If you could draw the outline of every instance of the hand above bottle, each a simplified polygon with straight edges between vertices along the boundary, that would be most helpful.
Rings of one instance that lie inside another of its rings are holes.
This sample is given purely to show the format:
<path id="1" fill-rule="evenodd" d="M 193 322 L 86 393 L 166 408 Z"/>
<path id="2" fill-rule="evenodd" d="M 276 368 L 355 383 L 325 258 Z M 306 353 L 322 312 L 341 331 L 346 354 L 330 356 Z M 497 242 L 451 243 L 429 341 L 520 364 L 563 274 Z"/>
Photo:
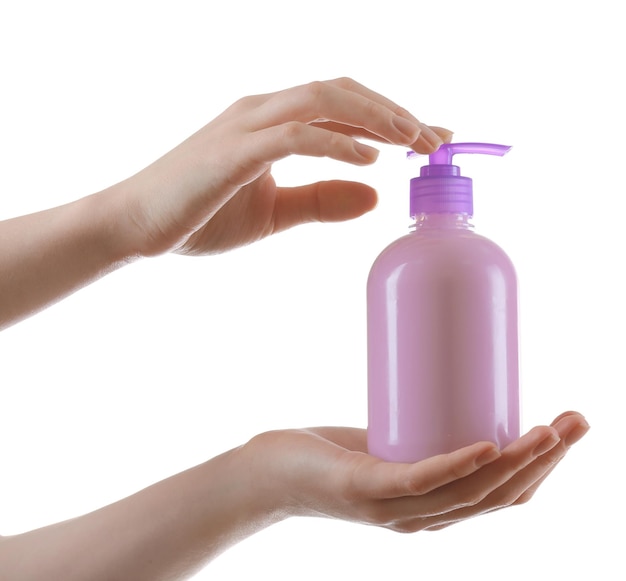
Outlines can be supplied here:
<path id="1" fill-rule="evenodd" d="M 269 94 L 244 97 L 206 126 L 156 162 L 126 182 L 126 198 L 133 225 L 140 228 L 128 228 L 129 233 L 136 232 L 139 236 L 128 244 L 140 255 L 151 255 L 173 250 L 186 254 L 211 254 L 240 246 L 301 223 L 313 221 L 338 221 L 354 218 L 373 208 L 376 202 L 374 189 L 360 183 L 331 181 L 291 188 L 277 187 L 270 173 L 273 162 L 292 155 L 326 157 L 356 165 L 366 165 L 375 162 L 378 152 L 375 148 L 353 139 L 357 137 L 409 147 L 420 153 L 431 153 L 452 136 L 448 130 L 427 126 L 390 100 L 350 79 L 343 78 L 325 82 L 315 82 Z"/>
<path id="2" fill-rule="evenodd" d="M 378 150 L 357 141 L 356 137 L 413 148 L 417 152 L 430 153 L 452 137 L 449 130 L 427 126 L 392 101 L 348 78 L 322 82 L 315 82 L 269 94 L 244 97 L 174 149 L 137 174 L 98 193 L 63 206 L 0 222 L 0 237 L 4 248 L 0 258 L 0 329 L 29 316 L 134 259 L 169 252 L 193 255 L 204 255 L 226 251 L 302 223 L 314 221 L 338 221 L 356 218 L 376 205 L 376 192 L 369 186 L 358 182 L 329 181 L 289 188 L 277 187 L 271 174 L 272 163 L 293 154 L 329 158 L 361 166 L 375 162 Z"/>

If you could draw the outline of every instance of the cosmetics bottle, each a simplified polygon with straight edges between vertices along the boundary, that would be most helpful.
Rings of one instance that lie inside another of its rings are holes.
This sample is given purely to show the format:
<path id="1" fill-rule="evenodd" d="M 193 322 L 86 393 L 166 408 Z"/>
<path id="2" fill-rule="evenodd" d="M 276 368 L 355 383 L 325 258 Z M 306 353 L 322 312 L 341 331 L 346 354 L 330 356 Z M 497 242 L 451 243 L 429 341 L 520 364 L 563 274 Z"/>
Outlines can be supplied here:
<path id="1" fill-rule="evenodd" d="M 387 461 L 414 462 L 436 455 L 447 453 L 479 441 L 490 441 L 502 448 L 519 437 L 520 427 L 519 411 L 517 281 L 512 262 L 499 246 L 474 231 L 472 179 L 462 175 L 452 160 L 456 154 L 477 154 L 504 155 L 511 147 L 482 143 L 453 143 L 443 145 L 429 157 L 429 162 L 410 183 L 410 214 L 413 222 L 409 233 L 389 245 L 378 257 L 371 268 L 367 285 L 368 349 L 368 449 L 371 454 Z"/>

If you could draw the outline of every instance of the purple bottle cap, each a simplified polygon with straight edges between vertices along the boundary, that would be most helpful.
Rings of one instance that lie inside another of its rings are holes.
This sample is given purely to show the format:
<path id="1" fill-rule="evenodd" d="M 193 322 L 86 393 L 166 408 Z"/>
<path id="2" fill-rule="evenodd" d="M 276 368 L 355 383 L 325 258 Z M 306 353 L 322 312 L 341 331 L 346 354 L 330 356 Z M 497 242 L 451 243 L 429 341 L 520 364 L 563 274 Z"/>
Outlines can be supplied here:
<path id="1" fill-rule="evenodd" d="M 482 143 L 447 143 L 441 145 L 437 151 L 429 155 L 429 164 L 421 167 L 420 176 L 410 180 L 410 217 L 425 213 L 461 213 L 473 216 L 473 191 L 471 178 L 460 175 L 460 167 L 451 164 L 453 156 L 459 153 L 485 154 L 502 156 L 510 150 L 510 146 Z M 411 157 L 418 155 L 410 151 L 406 156 Z"/>

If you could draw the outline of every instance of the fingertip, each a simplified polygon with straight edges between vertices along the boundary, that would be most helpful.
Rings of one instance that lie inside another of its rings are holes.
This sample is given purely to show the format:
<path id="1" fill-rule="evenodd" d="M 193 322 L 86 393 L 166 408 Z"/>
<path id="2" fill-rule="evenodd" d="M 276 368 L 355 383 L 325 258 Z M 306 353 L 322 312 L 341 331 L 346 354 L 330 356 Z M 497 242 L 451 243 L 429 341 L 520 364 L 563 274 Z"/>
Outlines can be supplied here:
<path id="1" fill-rule="evenodd" d="M 433 131 L 441 138 L 444 143 L 450 143 L 454 135 L 453 132 L 445 128 L 434 126 L 430 126 Z"/>
<path id="2" fill-rule="evenodd" d="M 559 433 L 555 430 L 553 428 L 549 428 L 549 432 L 539 442 L 533 449 L 531 453 L 534 458 L 538 457 L 544 454 L 555 447 L 561 440 Z"/>
<path id="3" fill-rule="evenodd" d="M 566 447 L 570 447 L 576 443 L 585 436 L 590 429 L 590 425 L 585 421 L 582 422 L 575 426 L 563 437 L 563 441 Z"/>
<path id="4" fill-rule="evenodd" d="M 581 439 L 590 429 L 590 425 L 582 415 L 577 412 L 565 412 L 556 418 L 552 425 L 553 429 L 558 433 L 563 442 L 566 447 L 570 447 Z"/>
<path id="5" fill-rule="evenodd" d="M 378 205 L 378 195 L 375 189 L 363 183 L 337 180 L 319 183 L 318 196 L 319 220 L 325 222 L 335 222 L 353 219 L 373 210 Z"/>
<path id="6" fill-rule="evenodd" d="M 517 439 L 509 443 L 503 450 L 506 454 L 511 454 L 515 455 L 521 453 L 535 452 L 543 446 L 550 446 L 555 445 L 559 440 L 559 433 L 553 426 L 539 425 L 534 427 Z"/>
<path id="7" fill-rule="evenodd" d="M 445 128 L 434 126 L 429 126 L 422 123 L 422 131 L 416 142 L 412 145 L 412 149 L 418 153 L 423 154 L 429 154 L 434 152 L 444 143 L 449 143 L 453 137 L 453 132 Z"/>
<path id="8" fill-rule="evenodd" d="M 362 194 L 361 194 L 363 205 L 363 214 L 367 213 L 375 209 L 378 205 L 379 199 L 377 190 L 374 188 L 363 184 Z"/>
<path id="9" fill-rule="evenodd" d="M 584 420 L 584 416 L 578 412 L 576 411 L 570 410 L 562 413 L 555 418 L 551 424 L 553 426 L 554 426 L 562 420 L 568 417 L 575 416 L 577 416 Z"/>
<path id="10" fill-rule="evenodd" d="M 358 141 L 354 141 L 354 149 L 358 156 L 362 159 L 364 164 L 370 164 L 374 163 L 377 159 L 379 155 L 379 150 L 375 148 L 362 143 Z"/>
<path id="11" fill-rule="evenodd" d="M 489 443 L 487 449 L 475 459 L 475 464 L 477 468 L 479 468 L 491 463 L 501 457 L 501 452 L 497 446 L 493 443 Z"/>

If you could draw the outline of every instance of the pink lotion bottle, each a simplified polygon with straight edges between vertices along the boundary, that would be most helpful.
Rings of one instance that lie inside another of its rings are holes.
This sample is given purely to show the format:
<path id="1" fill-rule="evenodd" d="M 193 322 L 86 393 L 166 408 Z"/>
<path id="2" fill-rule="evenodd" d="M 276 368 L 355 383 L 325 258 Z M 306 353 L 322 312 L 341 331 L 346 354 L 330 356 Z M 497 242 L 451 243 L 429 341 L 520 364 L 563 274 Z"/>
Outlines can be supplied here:
<path id="1" fill-rule="evenodd" d="M 414 462 L 436 455 L 447 453 L 479 441 L 492 441 L 502 448 L 520 436 L 518 360 L 517 291 L 516 275 L 511 261 L 499 246 L 473 231 L 472 179 L 460 175 L 460 168 L 452 164 L 453 155 L 461 153 L 504 155 L 511 147 L 479 143 L 454 143 L 443 145 L 429 157 L 429 164 L 421 168 L 420 176 L 410 181 L 411 232 L 391 244 L 378 256 L 371 269 L 367 286 L 368 344 L 368 447 L 370 454 L 387 461 Z"/>

